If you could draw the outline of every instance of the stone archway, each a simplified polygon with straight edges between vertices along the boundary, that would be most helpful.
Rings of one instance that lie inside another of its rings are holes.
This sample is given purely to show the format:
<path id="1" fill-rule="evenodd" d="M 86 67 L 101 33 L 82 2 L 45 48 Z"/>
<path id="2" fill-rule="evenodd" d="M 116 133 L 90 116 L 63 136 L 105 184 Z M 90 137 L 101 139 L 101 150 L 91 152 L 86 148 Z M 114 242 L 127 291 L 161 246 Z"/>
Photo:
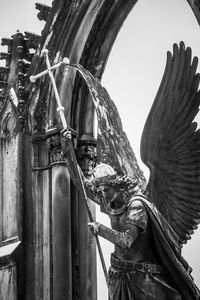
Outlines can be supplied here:
<path id="1" fill-rule="evenodd" d="M 35 58 L 29 70 L 30 74 L 38 72 L 42 67 L 42 61 L 38 57 L 42 48 L 45 47 L 49 48 L 51 60 L 55 62 L 62 59 L 66 56 L 69 57 L 71 63 L 80 63 L 94 75 L 101 79 L 104 70 L 112 47 L 116 37 L 124 21 L 137 2 L 138 1 L 115 1 L 111 2 L 103 1 L 72 1 L 55 1 L 42 36 L 40 45 L 36 52 Z M 72 211 L 81 210 L 81 215 L 76 215 L 71 224 L 75 229 L 78 239 L 72 241 L 77 250 L 77 256 L 74 256 L 72 266 L 72 296 L 81 297 L 84 299 L 94 299 L 96 292 L 96 287 L 95 280 L 90 280 L 96 271 L 94 265 L 92 265 L 88 255 L 92 256 L 94 262 L 95 256 L 93 246 L 88 248 L 88 241 L 91 246 L 91 242 L 86 231 L 87 215 L 83 207 L 79 205 L 81 197 L 73 187 L 69 202 L 73 200 Z M 66 74 L 61 70 L 56 73 L 57 83 L 59 87 L 59 91 L 66 111 L 66 116 L 70 126 L 78 132 L 80 136 L 84 135 L 93 137 L 94 110 L 85 84 L 79 76 L 71 69 Z M 45 79 L 40 82 L 39 91 L 45 90 L 47 96 L 42 92 L 42 96 L 39 94 L 35 107 L 35 112 L 40 107 L 45 107 L 48 102 L 48 130 L 59 125 L 59 119 L 55 114 L 54 97 L 49 89 L 49 81 Z M 199 23 L 198 14 L 199 10 L 196 2 L 192 1 L 188 1 Z M 86 251 L 81 251 L 80 244 L 84 245 Z M 85 276 L 85 270 L 87 270 L 87 276 Z M 82 229 L 78 228 L 81 224 Z"/>

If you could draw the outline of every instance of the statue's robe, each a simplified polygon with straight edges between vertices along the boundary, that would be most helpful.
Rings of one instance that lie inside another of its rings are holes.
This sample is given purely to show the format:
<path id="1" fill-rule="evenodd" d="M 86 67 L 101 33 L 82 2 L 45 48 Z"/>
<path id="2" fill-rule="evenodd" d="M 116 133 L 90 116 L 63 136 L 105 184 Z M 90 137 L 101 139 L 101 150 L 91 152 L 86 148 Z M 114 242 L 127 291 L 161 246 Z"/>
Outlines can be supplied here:
<path id="1" fill-rule="evenodd" d="M 175 233 L 159 211 L 156 209 L 157 208 L 144 198 L 142 196 L 141 200 L 145 207 L 147 211 L 152 228 L 152 232 L 155 245 L 154 252 L 163 268 L 167 278 L 181 295 L 183 300 L 189 300 L 200 299 L 200 293 L 193 280 L 191 276 L 191 268 L 181 255 L 181 250 Z"/>
<path id="2" fill-rule="evenodd" d="M 148 268 L 148 264 L 142 263 L 136 264 L 136 268 L 142 266 L 143 270 L 139 272 L 131 272 L 132 265 L 128 263 L 111 256 L 111 267 L 109 272 L 110 282 L 110 295 L 112 300 L 123 300 L 134 299 L 143 300 L 150 299 L 161 300 L 165 299 L 174 300 L 191 300 L 200 299 L 199 292 L 190 274 L 191 269 L 181 255 L 181 249 L 178 242 L 178 237 L 170 226 L 154 205 L 153 205 L 144 197 L 140 195 L 132 197 L 128 204 L 127 211 L 133 201 L 141 201 L 146 209 L 146 211 L 148 218 L 148 224 L 151 228 L 153 251 L 154 256 L 158 265 L 153 264 L 149 264 L 149 271 Z"/>

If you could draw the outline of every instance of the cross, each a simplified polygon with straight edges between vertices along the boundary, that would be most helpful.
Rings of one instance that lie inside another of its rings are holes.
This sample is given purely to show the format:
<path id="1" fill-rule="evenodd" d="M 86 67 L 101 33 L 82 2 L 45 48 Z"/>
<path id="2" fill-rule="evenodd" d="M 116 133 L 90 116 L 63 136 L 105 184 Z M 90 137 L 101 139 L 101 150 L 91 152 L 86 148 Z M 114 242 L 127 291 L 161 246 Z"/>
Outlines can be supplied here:
<path id="1" fill-rule="evenodd" d="M 60 98 L 58 92 L 54 76 L 52 70 L 53 70 L 59 67 L 64 64 L 67 65 L 69 65 L 69 59 L 66 57 L 60 62 L 52 66 L 51 66 L 48 54 L 48 49 L 43 49 L 41 52 L 42 56 L 44 56 L 46 61 L 47 69 L 38 74 L 34 76 L 35 75 L 30 76 L 30 81 L 34 83 L 37 79 L 47 74 L 49 74 L 50 79 L 52 83 L 55 96 L 57 104 L 57 110 L 59 113 L 64 130 L 65 128 L 66 130 L 68 126 L 67 125 L 64 113 L 64 107 L 62 106 Z"/>

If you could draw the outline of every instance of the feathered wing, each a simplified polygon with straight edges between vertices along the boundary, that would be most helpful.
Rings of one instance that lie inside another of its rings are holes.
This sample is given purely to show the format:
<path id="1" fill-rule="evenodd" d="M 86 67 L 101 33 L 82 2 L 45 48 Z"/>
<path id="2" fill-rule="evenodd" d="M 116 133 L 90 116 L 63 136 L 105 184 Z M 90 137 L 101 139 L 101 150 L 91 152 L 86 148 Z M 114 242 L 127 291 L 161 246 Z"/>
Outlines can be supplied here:
<path id="1" fill-rule="evenodd" d="M 95 78 L 91 73 L 87 71 L 80 65 L 75 65 L 75 66 L 81 74 L 85 81 L 89 89 L 92 99 L 94 103 L 97 115 L 98 125 L 98 143 L 97 148 L 98 160 L 102 163 L 106 163 L 110 165 L 120 174 L 127 175 L 137 181 L 139 186 L 142 191 L 144 191 L 146 187 L 146 180 L 143 173 L 140 169 L 133 151 L 131 147 L 126 134 L 123 129 L 120 117 L 117 109 L 114 103 L 107 92 L 102 86 L 98 79 Z"/>
<path id="2" fill-rule="evenodd" d="M 150 169 L 150 177 L 147 188 L 149 198 L 163 214 L 179 237 L 180 244 L 186 243 L 195 229 L 200 222 L 200 133 L 194 120 L 199 110 L 200 98 L 200 94 L 198 90 L 199 82 L 199 74 L 196 73 L 198 61 L 197 56 L 192 59 L 191 48 L 185 48 L 184 42 L 180 42 L 180 47 L 174 43 L 173 53 L 168 52 L 166 66 L 162 81 L 146 122 L 142 136 L 141 143 L 141 157 L 143 161 Z"/>

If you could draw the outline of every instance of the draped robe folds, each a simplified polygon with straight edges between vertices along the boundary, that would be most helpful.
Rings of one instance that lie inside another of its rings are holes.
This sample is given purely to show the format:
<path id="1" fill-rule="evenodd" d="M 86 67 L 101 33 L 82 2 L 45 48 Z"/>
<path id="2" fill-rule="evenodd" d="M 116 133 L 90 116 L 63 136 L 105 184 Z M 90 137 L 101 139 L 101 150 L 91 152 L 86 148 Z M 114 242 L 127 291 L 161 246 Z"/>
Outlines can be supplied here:
<path id="1" fill-rule="evenodd" d="M 147 200 L 142 196 L 135 196 L 134 198 L 141 201 L 145 207 L 149 218 L 149 222 L 151 225 L 152 232 L 154 245 L 154 254 L 159 263 L 163 268 L 166 277 L 168 281 L 181 295 L 183 300 L 191 300 L 200 299 L 200 293 L 193 280 L 190 274 L 191 273 L 191 269 L 188 264 L 181 255 L 181 251 L 176 234 L 164 218 L 159 212 L 154 205 Z"/>

